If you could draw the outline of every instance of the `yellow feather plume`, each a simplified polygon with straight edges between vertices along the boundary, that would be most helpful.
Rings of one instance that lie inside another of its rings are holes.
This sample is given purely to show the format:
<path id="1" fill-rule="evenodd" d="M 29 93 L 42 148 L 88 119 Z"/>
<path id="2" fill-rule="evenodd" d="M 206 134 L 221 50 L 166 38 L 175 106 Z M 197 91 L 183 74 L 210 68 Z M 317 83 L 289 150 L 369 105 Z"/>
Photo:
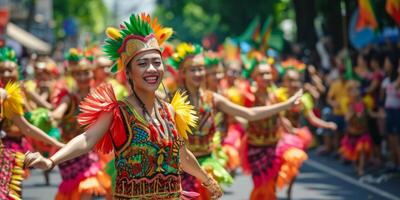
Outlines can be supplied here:
<path id="1" fill-rule="evenodd" d="M 163 28 L 161 29 L 155 33 L 157 40 L 159 44 L 160 45 L 164 43 L 165 41 L 171 37 L 173 33 L 173 29 L 171 28 Z"/>
<path id="2" fill-rule="evenodd" d="M 3 103 L 4 112 L 4 116 L 9 119 L 13 117 L 14 115 L 18 115 L 22 116 L 23 114 L 23 98 L 21 90 L 19 84 L 12 82 L 11 82 L 7 84 L 5 88 L 7 95 L 6 99 Z"/>
<path id="3" fill-rule="evenodd" d="M 118 29 L 112 27 L 108 27 L 106 30 L 106 35 L 110 38 L 114 40 L 117 40 L 122 37 L 122 36 L 119 31 Z"/>
<path id="4" fill-rule="evenodd" d="M 188 96 L 183 94 L 182 95 L 180 91 L 177 91 L 174 96 L 171 102 L 172 107 L 174 108 L 175 114 L 175 121 L 178 132 L 181 137 L 185 139 L 188 139 L 187 133 L 192 133 L 191 127 L 195 128 L 197 126 L 197 122 L 198 118 L 196 115 L 196 111 L 194 110 L 194 106 L 190 105 L 189 101 L 187 100 Z"/>

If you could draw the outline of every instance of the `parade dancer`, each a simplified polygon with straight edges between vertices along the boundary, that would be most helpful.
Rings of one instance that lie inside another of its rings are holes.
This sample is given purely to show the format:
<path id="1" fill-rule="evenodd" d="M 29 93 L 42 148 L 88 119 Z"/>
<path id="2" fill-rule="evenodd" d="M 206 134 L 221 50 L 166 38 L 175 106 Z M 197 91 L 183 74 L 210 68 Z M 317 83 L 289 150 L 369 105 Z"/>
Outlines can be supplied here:
<path id="1" fill-rule="evenodd" d="M 77 116 L 80 110 L 78 106 L 81 100 L 88 95 L 91 87 L 93 64 L 89 57 L 84 56 L 82 52 L 80 52 L 76 49 L 70 49 L 67 59 L 68 63 L 67 69 L 69 74 L 72 76 L 76 83 L 76 88 L 68 89 L 60 82 L 56 84 L 52 98 L 55 109 L 52 111 L 51 116 L 58 121 L 61 131 L 61 140 L 66 143 L 83 131 L 81 127 L 78 123 Z M 62 181 L 55 199 L 59 200 L 78 199 L 89 199 L 93 196 L 106 195 L 111 191 L 111 183 L 110 178 L 106 174 L 102 172 L 102 166 L 100 166 L 98 155 L 93 152 L 89 152 L 71 160 L 59 164 Z"/>
<path id="2" fill-rule="evenodd" d="M 24 81 L 24 92 L 27 97 L 26 109 L 29 111 L 25 115 L 26 119 L 35 126 L 39 128 L 50 136 L 60 141 L 60 132 L 58 128 L 54 126 L 50 114 L 53 107 L 51 97 L 52 99 L 57 77 L 59 73 L 56 63 L 51 59 L 47 57 L 39 57 L 33 64 L 35 75 L 33 80 Z M 49 157 L 57 151 L 57 148 L 31 138 L 27 138 L 30 144 L 36 150 L 41 152 L 44 156 Z M 43 173 L 46 185 L 50 185 L 49 171 L 44 171 Z"/>
<path id="3" fill-rule="evenodd" d="M 88 152 L 93 148 L 104 153 L 115 152 L 116 181 L 113 193 L 114 199 L 189 199 L 197 195 L 182 190 L 180 174 L 182 170 L 197 177 L 210 192 L 213 199 L 219 198 L 222 194 L 218 184 L 201 169 L 194 156 L 186 149 L 183 140 L 187 138 L 186 132 L 190 132 L 190 127 L 195 125 L 196 118 L 193 114 L 192 107 L 186 103 L 186 97 L 177 92 L 170 105 L 156 97 L 155 93 L 164 75 L 164 67 L 161 57 L 160 45 L 172 35 L 172 29 L 161 27 L 155 20 L 151 20 L 148 15 L 131 15 L 130 19 L 122 24 L 120 29 L 107 28 L 107 37 L 104 52 L 116 63 L 111 70 L 115 72 L 124 68 L 132 91 L 130 96 L 121 101 L 117 101 L 110 85 L 102 85 L 92 91 L 89 95 L 81 104 L 81 114 L 79 118 L 80 123 L 86 127 L 86 131 L 74 138 L 62 149 L 49 159 L 44 158 L 37 153 L 27 155 L 25 161 L 26 165 L 47 169 Z"/>
<path id="4" fill-rule="evenodd" d="M 188 92 L 191 103 L 194 107 L 198 108 L 199 118 L 199 126 L 194 130 L 194 134 L 189 136 L 188 146 L 197 158 L 204 169 L 222 183 L 228 183 L 232 180 L 228 173 L 212 156 L 213 147 L 211 141 L 215 133 L 215 129 L 214 116 L 217 109 L 222 111 L 227 114 L 244 118 L 250 121 L 262 120 L 270 117 L 293 106 L 301 95 L 302 91 L 298 92 L 287 101 L 273 105 L 249 108 L 244 107 L 237 105 L 220 95 L 211 91 L 203 89 L 205 78 L 204 58 L 200 46 L 184 43 L 177 46 L 175 55 L 173 53 L 170 63 L 178 69 L 181 80 L 182 87 Z M 195 179 L 189 175 L 184 175 L 183 183 L 183 187 L 191 189 L 201 193 L 200 199 L 208 199 L 209 195 Z"/>
<path id="5" fill-rule="evenodd" d="M 249 122 L 246 134 L 242 142 L 241 156 L 242 160 L 242 167 L 245 173 L 251 173 L 254 187 L 251 193 L 250 200 L 272 199 L 276 199 L 276 187 L 281 188 L 286 185 L 297 172 L 302 163 L 307 157 L 302 149 L 301 140 L 296 137 L 292 137 L 284 133 L 283 120 L 279 113 L 275 114 L 266 119 Z M 252 106 L 272 106 L 280 104 L 283 100 L 279 94 L 280 89 L 273 85 L 277 75 L 276 71 L 269 61 L 259 53 L 254 51 L 243 57 L 243 61 L 245 65 L 244 72 L 245 77 L 253 80 L 252 89 L 255 100 Z"/>
<path id="6" fill-rule="evenodd" d="M 217 111 L 214 117 L 215 119 L 216 133 L 213 140 L 214 141 L 215 149 L 214 154 L 217 159 L 229 171 L 231 175 L 234 175 L 235 171 L 240 165 L 239 152 L 240 143 L 242 132 L 236 130 L 234 125 L 231 126 L 229 122 L 232 121 L 229 116 L 220 111 Z M 224 70 L 220 59 L 216 53 L 212 52 L 206 52 L 205 57 L 206 79 L 206 88 L 211 91 L 221 94 L 222 93 L 222 89 L 220 84 L 222 79 L 224 78 Z M 244 133 L 244 129 L 242 129 Z"/>
<path id="7" fill-rule="evenodd" d="M 319 128 L 323 128 L 333 130 L 333 131 L 337 129 L 337 125 L 333 122 L 328 122 L 323 120 L 319 118 L 315 115 L 313 110 L 314 106 L 314 102 L 313 97 L 310 93 L 305 93 L 302 97 L 300 103 L 285 113 L 285 117 L 283 121 L 283 124 L 286 130 L 289 134 L 293 134 L 299 138 L 300 138 L 303 144 L 301 148 L 305 151 L 309 148 L 311 144 L 313 139 L 313 135 L 308 127 L 301 124 L 301 120 L 305 119 L 313 125 Z M 286 68 L 284 73 L 283 84 L 283 93 L 281 96 L 284 100 L 286 95 L 290 95 L 299 89 L 303 87 L 303 85 L 300 79 L 300 71 L 304 71 L 304 68 L 289 67 L 290 69 Z M 288 198 L 291 199 L 291 193 L 298 169 L 293 168 L 292 172 L 288 172 L 288 176 L 280 182 L 278 182 L 278 186 L 281 187 L 286 184 L 290 185 L 289 186 L 288 191 Z M 285 136 L 290 138 L 294 136 L 287 135 Z M 290 168 L 290 166 L 286 166 L 286 168 Z"/>
<path id="8" fill-rule="evenodd" d="M 18 78 L 17 66 L 17 62 L 14 51 L 7 47 L 2 47 L 0 50 L 0 85 L 6 84 L 0 87 L 0 155 L 0 199 L 21 199 L 21 192 L 22 190 L 21 183 L 25 176 L 25 172 L 22 168 L 26 143 L 23 136 L 29 136 L 60 148 L 64 145 L 50 137 L 45 133 L 28 122 L 23 116 L 23 107 L 24 105 L 23 94 L 17 82 Z"/>
<path id="9" fill-rule="evenodd" d="M 348 99 L 341 102 L 341 105 L 346 108 L 346 113 L 345 117 L 347 124 L 345 135 L 342 139 L 340 148 L 339 152 L 343 158 L 349 161 L 353 161 L 356 165 L 356 170 L 358 175 L 360 176 L 364 175 L 364 171 L 365 163 L 371 157 L 373 150 L 373 142 L 369 132 L 367 124 L 368 120 L 368 115 L 374 116 L 378 116 L 380 115 L 372 111 L 372 104 L 368 105 L 365 101 L 361 95 L 361 91 L 360 82 L 354 80 L 350 80 L 347 84 L 347 90 L 349 95 Z"/>
<path id="10" fill-rule="evenodd" d="M 337 125 L 333 122 L 328 122 L 321 119 L 316 116 L 313 111 L 314 106 L 314 102 L 313 97 L 310 93 L 305 93 L 301 99 L 301 103 L 297 106 L 292 108 L 289 113 L 287 111 L 285 116 L 288 120 L 288 123 L 285 123 L 286 127 L 290 133 L 294 133 L 304 140 L 304 146 L 305 150 L 309 147 L 312 141 L 312 134 L 310 130 L 307 126 L 302 126 L 301 121 L 302 116 L 315 127 L 329 129 L 334 131 L 337 129 Z M 286 69 L 283 80 L 284 92 L 289 96 L 295 93 L 298 89 L 303 87 L 301 80 L 299 69 L 294 68 L 292 69 Z M 285 96 L 285 94 L 282 95 Z"/>
<path id="11" fill-rule="evenodd" d="M 104 83 L 110 83 L 112 86 L 116 94 L 116 96 L 118 100 L 122 99 L 127 96 L 128 96 L 128 91 L 125 87 L 125 86 L 121 84 L 115 79 L 111 76 L 112 74 L 108 71 L 112 64 L 112 63 L 113 62 L 103 55 L 94 55 L 94 63 L 93 76 L 94 80 L 93 87 L 96 87 Z"/>

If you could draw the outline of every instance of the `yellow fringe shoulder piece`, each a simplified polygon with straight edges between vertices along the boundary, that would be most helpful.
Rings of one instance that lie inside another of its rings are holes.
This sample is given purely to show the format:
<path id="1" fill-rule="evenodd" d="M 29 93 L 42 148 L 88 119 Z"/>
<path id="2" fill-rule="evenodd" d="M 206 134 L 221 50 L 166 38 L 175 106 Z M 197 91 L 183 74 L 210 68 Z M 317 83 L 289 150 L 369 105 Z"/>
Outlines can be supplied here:
<path id="1" fill-rule="evenodd" d="M 185 139 L 188 139 L 187 133 L 192 133 L 191 127 L 194 128 L 197 126 L 197 122 L 198 118 L 196 115 L 196 111 L 194 110 L 194 106 L 191 105 L 188 100 L 188 96 L 178 90 L 175 94 L 171 102 L 171 104 L 175 112 L 175 121 L 178 132 L 181 137 Z"/>
<path id="2" fill-rule="evenodd" d="M 275 89 L 275 94 L 278 100 L 278 102 L 282 102 L 288 100 L 289 96 L 288 97 L 288 92 L 287 88 L 282 87 L 278 87 L 280 88 Z"/>
<path id="3" fill-rule="evenodd" d="M 22 92 L 18 83 L 11 82 L 6 85 L 5 89 L 7 93 L 7 97 L 3 103 L 4 115 L 6 118 L 11 119 L 14 115 L 18 115 L 22 116 L 23 114 L 23 99 Z"/>

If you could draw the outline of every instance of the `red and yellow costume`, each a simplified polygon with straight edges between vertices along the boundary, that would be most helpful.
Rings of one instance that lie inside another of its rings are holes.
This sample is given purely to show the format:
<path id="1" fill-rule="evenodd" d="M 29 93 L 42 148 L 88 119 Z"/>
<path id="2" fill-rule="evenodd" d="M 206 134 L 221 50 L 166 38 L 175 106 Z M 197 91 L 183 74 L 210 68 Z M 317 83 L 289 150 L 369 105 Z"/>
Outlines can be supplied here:
<path id="1" fill-rule="evenodd" d="M 0 199 L 9 200 L 17 200 L 21 199 L 22 184 L 21 183 L 24 178 L 23 162 L 24 158 L 24 152 L 20 146 L 19 147 L 20 142 L 12 143 L 7 139 L 8 145 L 3 145 L 3 139 L 1 139 L 0 143 Z M 13 116 L 18 115 L 22 116 L 23 112 L 23 102 L 22 95 L 21 91 L 19 87 L 16 83 L 8 83 L 4 88 L 7 93 L 7 97 L 4 102 L 0 102 L 1 109 L 0 116 L 0 124 L 2 124 L 0 131 L 4 134 L 8 135 L 15 131 L 19 133 L 19 129 L 14 125 L 12 124 L 11 119 Z M 22 139 L 22 135 L 18 135 L 18 139 Z"/>
<path id="2" fill-rule="evenodd" d="M 102 171 L 98 155 L 94 152 L 89 152 L 71 160 L 69 160 L 59 164 L 60 171 L 62 179 L 56 198 L 58 200 L 67 200 L 78 199 L 84 195 L 89 195 L 94 196 L 105 195 L 111 192 L 111 184 L 110 177 Z M 83 128 L 79 125 L 77 117 L 80 111 L 79 107 L 80 99 L 77 93 L 67 89 L 61 85 L 58 85 L 54 94 L 54 105 L 57 106 L 61 103 L 64 98 L 69 98 L 68 107 L 61 120 L 63 122 L 60 124 L 61 132 L 61 141 L 66 143 L 78 135 L 83 132 Z M 90 61 L 78 54 L 74 55 L 77 59 L 74 63 L 70 62 L 69 70 L 89 70 L 90 66 Z M 71 50 L 70 54 L 76 54 L 75 50 Z"/>
<path id="3" fill-rule="evenodd" d="M 355 113 L 348 119 L 348 125 L 347 130 L 345 135 L 341 141 L 341 146 L 339 150 L 340 154 L 347 160 L 352 161 L 357 161 L 362 153 L 367 158 L 371 156 L 372 154 L 373 143 L 368 130 L 368 126 L 365 125 L 369 123 L 368 122 L 367 104 L 362 101 L 353 103 L 347 102 L 342 102 L 347 105 L 347 108 L 351 108 Z"/>
<path id="4" fill-rule="evenodd" d="M 202 92 L 199 96 L 199 105 L 198 109 L 199 119 L 199 124 L 196 129 L 193 130 L 193 134 L 190 135 L 186 144 L 188 149 L 195 155 L 201 167 L 213 177 L 218 183 L 222 184 L 229 185 L 234 181 L 223 165 L 220 158 L 216 155 L 216 147 L 214 141 L 216 132 L 217 134 L 215 116 L 216 109 L 213 98 L 214 93 L 209 90 L 202 91 Z M 177 69 L 183 69 L 189 67 L 189 65 L 204 65 L 204 59 L 199 59 L 199 64 L 198 61 L 194 61 L 187 59 L 202 53 L 202 47 L 198 45 L 194 45 L 186 43 L 182 43 L 176 47 L 176 51 L 169 60 L 169 63 Z M 194 191 L 200 193 L 199 199 L 210 199 L 210 195 L 206 188 L 202 186 L 199 180 L 192 176 L 185 173 L 183 177 L 182 185 L 185 190 Z"/>
<path id="5" fill-rule="evenodd" d="M 302 149 L 303 148 L 302 141 L 296 136 L 285 133 L 280 122 L 279 115 L 275 115 L 267 119 L 250 122 L 249 123 L 246 135 L 243 141 L 243 148 L 241 153 L 242 159 L 242 166 L 245 172 L 250 172 L 252 175 L 254 187 L 250 199 L 254 200 L 263 199 L 276 199 L 275 191 L 277 186 L 281 188 L 290 182 L 297 173 L 303 161 L 308 158 Z M 254 106 L 263 106 L 267 104 L 256 97 L 256 100 Z"/>

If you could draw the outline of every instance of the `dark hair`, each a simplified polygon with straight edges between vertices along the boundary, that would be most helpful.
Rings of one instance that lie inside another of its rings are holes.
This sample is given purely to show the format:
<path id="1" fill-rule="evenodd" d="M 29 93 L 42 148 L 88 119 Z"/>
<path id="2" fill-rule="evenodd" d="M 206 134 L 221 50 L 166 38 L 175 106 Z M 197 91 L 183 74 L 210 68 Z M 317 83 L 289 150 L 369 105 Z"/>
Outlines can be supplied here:
<path id="1" fill-rule="evenodd" d="M 378 62 L 379 66 L 382 66 L 383 61 L 381 52 L 380 52 L 377 50 L 372 50 L 369 55 L 369 64 L 370 68 L 371 66 L 372 61 L 374 61 Z"/>
<path id="2" fill-rule="evenodd" d="M 399 67 L 399 57 L 394 53 L 388 53 L 387 55 L 386 53 L 385 59 L 387 58 L 390 63 L 392 66 L 392 71 L 390 75 L 389 76 L 390 81 L 392 81 L 396 80 L 398 76 L 398 72 L 397 68 Z"/>

